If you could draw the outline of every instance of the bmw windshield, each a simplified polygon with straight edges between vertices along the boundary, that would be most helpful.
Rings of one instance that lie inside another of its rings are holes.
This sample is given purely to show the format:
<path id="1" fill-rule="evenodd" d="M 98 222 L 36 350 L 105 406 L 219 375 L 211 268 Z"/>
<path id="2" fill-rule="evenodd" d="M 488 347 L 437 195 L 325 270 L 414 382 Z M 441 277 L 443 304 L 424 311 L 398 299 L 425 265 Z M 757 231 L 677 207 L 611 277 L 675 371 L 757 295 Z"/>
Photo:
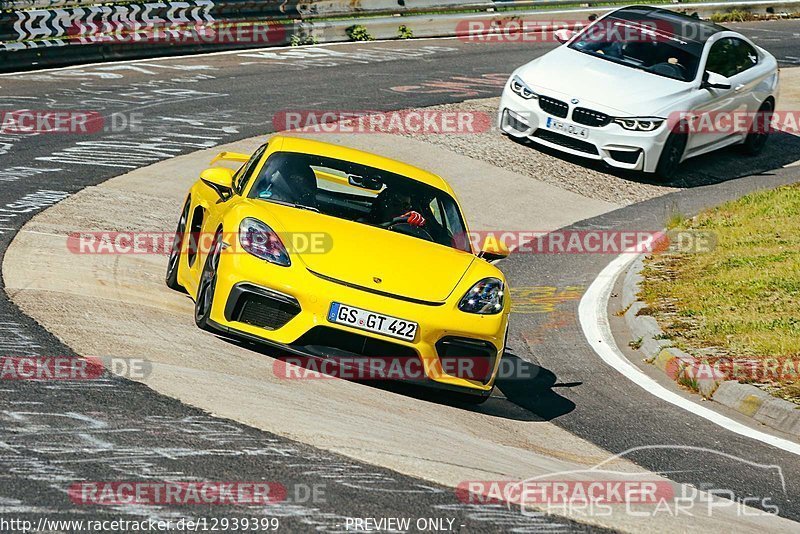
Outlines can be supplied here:
<path id="1" fill-rule="evenodd" d="M 692 81 L 696 75 L 703 47 L 701 43 L 669 33 L 661 24 L 642 23 L 607 17 L 588 27 L 570 44 L 569 48 L 609 61 L 664 77 L 682 81 Z"/>

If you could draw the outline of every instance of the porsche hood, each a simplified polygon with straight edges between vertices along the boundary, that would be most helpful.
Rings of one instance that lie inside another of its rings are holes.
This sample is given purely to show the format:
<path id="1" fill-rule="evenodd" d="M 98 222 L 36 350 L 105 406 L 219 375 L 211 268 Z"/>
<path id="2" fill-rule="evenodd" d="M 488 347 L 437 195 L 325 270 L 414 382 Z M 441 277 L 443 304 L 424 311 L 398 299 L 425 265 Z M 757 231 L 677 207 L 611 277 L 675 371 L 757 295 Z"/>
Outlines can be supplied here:
<path id="1" fill-rule="evenodd" d="M 446 301 L 476 258 L 473 254 L 395 232 L 314 212 L 270 204 L 269 211 L 273 217 L 263 220 L 282 236 L 293 263 L 301 263 L 314 274 L 342 284 L 412 300 L 438 303 Z M 308 246 L 302 238 L 291 244 L 293 234 L 313 236 L 324 246 Z M 277 225 L 269 221 L 277 219 Z M 282 223 L 291 220 L 291 225 Z"/>

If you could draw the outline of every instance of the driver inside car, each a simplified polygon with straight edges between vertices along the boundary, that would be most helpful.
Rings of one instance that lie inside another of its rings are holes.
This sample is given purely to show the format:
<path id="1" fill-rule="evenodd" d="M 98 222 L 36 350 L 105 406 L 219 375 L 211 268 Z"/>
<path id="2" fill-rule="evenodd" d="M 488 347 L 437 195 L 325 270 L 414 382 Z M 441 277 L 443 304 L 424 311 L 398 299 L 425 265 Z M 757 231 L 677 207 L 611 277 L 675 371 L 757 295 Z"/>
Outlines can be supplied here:
<path id="1" fill-rule="evenodd" d="M 388 187 L 375 197 L 370 215 L 370 222 L 381 226 L 385 226 L 398 223 L 405 223 L 417 227 L 422 227 L 426 225 L 426 219 L 418 210 L 414 209 L 411 196 L 408 192 Z"/>

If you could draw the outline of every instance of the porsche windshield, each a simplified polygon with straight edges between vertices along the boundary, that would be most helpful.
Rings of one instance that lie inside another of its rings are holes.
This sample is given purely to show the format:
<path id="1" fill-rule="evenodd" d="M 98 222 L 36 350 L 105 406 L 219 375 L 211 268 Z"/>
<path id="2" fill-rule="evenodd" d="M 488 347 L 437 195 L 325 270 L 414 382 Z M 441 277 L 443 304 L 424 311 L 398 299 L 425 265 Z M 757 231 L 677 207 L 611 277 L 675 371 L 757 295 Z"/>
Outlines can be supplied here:
<path id="1" fill-rule="evenodd" d="M 249 193 L 248 197 L 320 212 L 327 215 L 406 234 L 411 236 L 468 252 L 470 249 L 460 211 L 454 199 L 445 192 L 404 176 L 375 168 L 327 157 L 289 152 L 276 152 L 268 158 Z"/>
<path id="2" fill-rule="evenodd" d="M 697 72 L 703 45 L 693 40 L 672 34 L 652 24 L 639 23 L 608 17 L 589 27 L 570 44 L 570 48 L 602 59 L 661 76 L 682 81 L 693 81 Z"/>

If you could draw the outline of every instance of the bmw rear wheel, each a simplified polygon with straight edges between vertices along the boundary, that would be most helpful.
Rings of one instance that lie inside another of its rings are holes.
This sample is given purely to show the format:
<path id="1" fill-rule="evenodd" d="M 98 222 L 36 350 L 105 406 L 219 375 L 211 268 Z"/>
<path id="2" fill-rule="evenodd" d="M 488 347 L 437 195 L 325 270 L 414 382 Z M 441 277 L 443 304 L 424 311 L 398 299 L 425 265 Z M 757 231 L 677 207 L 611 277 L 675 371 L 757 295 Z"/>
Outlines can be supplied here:
<path id="1" fill-rule="evenodd" d="M 757 156 L 763 149 L 769 136 L 771 117 L 774 107 L 772 100 L 767 100 L 760 106 L 753 125 L 753 129 L 747 136 L 744 142 L 740 147 L 743 153 L 750 156 Z"/>
<path id="2" fill-rule="evenodd" d="M 220 254 L 222 249 L 222 235 L 219 229 L 215 235 L 208 253 L 200 279 L 198 288 L 197 297 L 195 301 L 195 321 L 197 326 L 204 330 L 213 331 L 213 329 L 209 324 L 211 311 L 213 304 L 218 272 Z"/>
<path id="3" fill-rule="evenodd" d="M 169 256 L 167 270 L 165 280 L 166 284 L 169 288 L 177 291 L 186 292 L 185 288 L 177 281 L 178 275 L 179 263 L 185 237 L 191 200 L 188 198 L 181 214 L 175 234 Z"/>

